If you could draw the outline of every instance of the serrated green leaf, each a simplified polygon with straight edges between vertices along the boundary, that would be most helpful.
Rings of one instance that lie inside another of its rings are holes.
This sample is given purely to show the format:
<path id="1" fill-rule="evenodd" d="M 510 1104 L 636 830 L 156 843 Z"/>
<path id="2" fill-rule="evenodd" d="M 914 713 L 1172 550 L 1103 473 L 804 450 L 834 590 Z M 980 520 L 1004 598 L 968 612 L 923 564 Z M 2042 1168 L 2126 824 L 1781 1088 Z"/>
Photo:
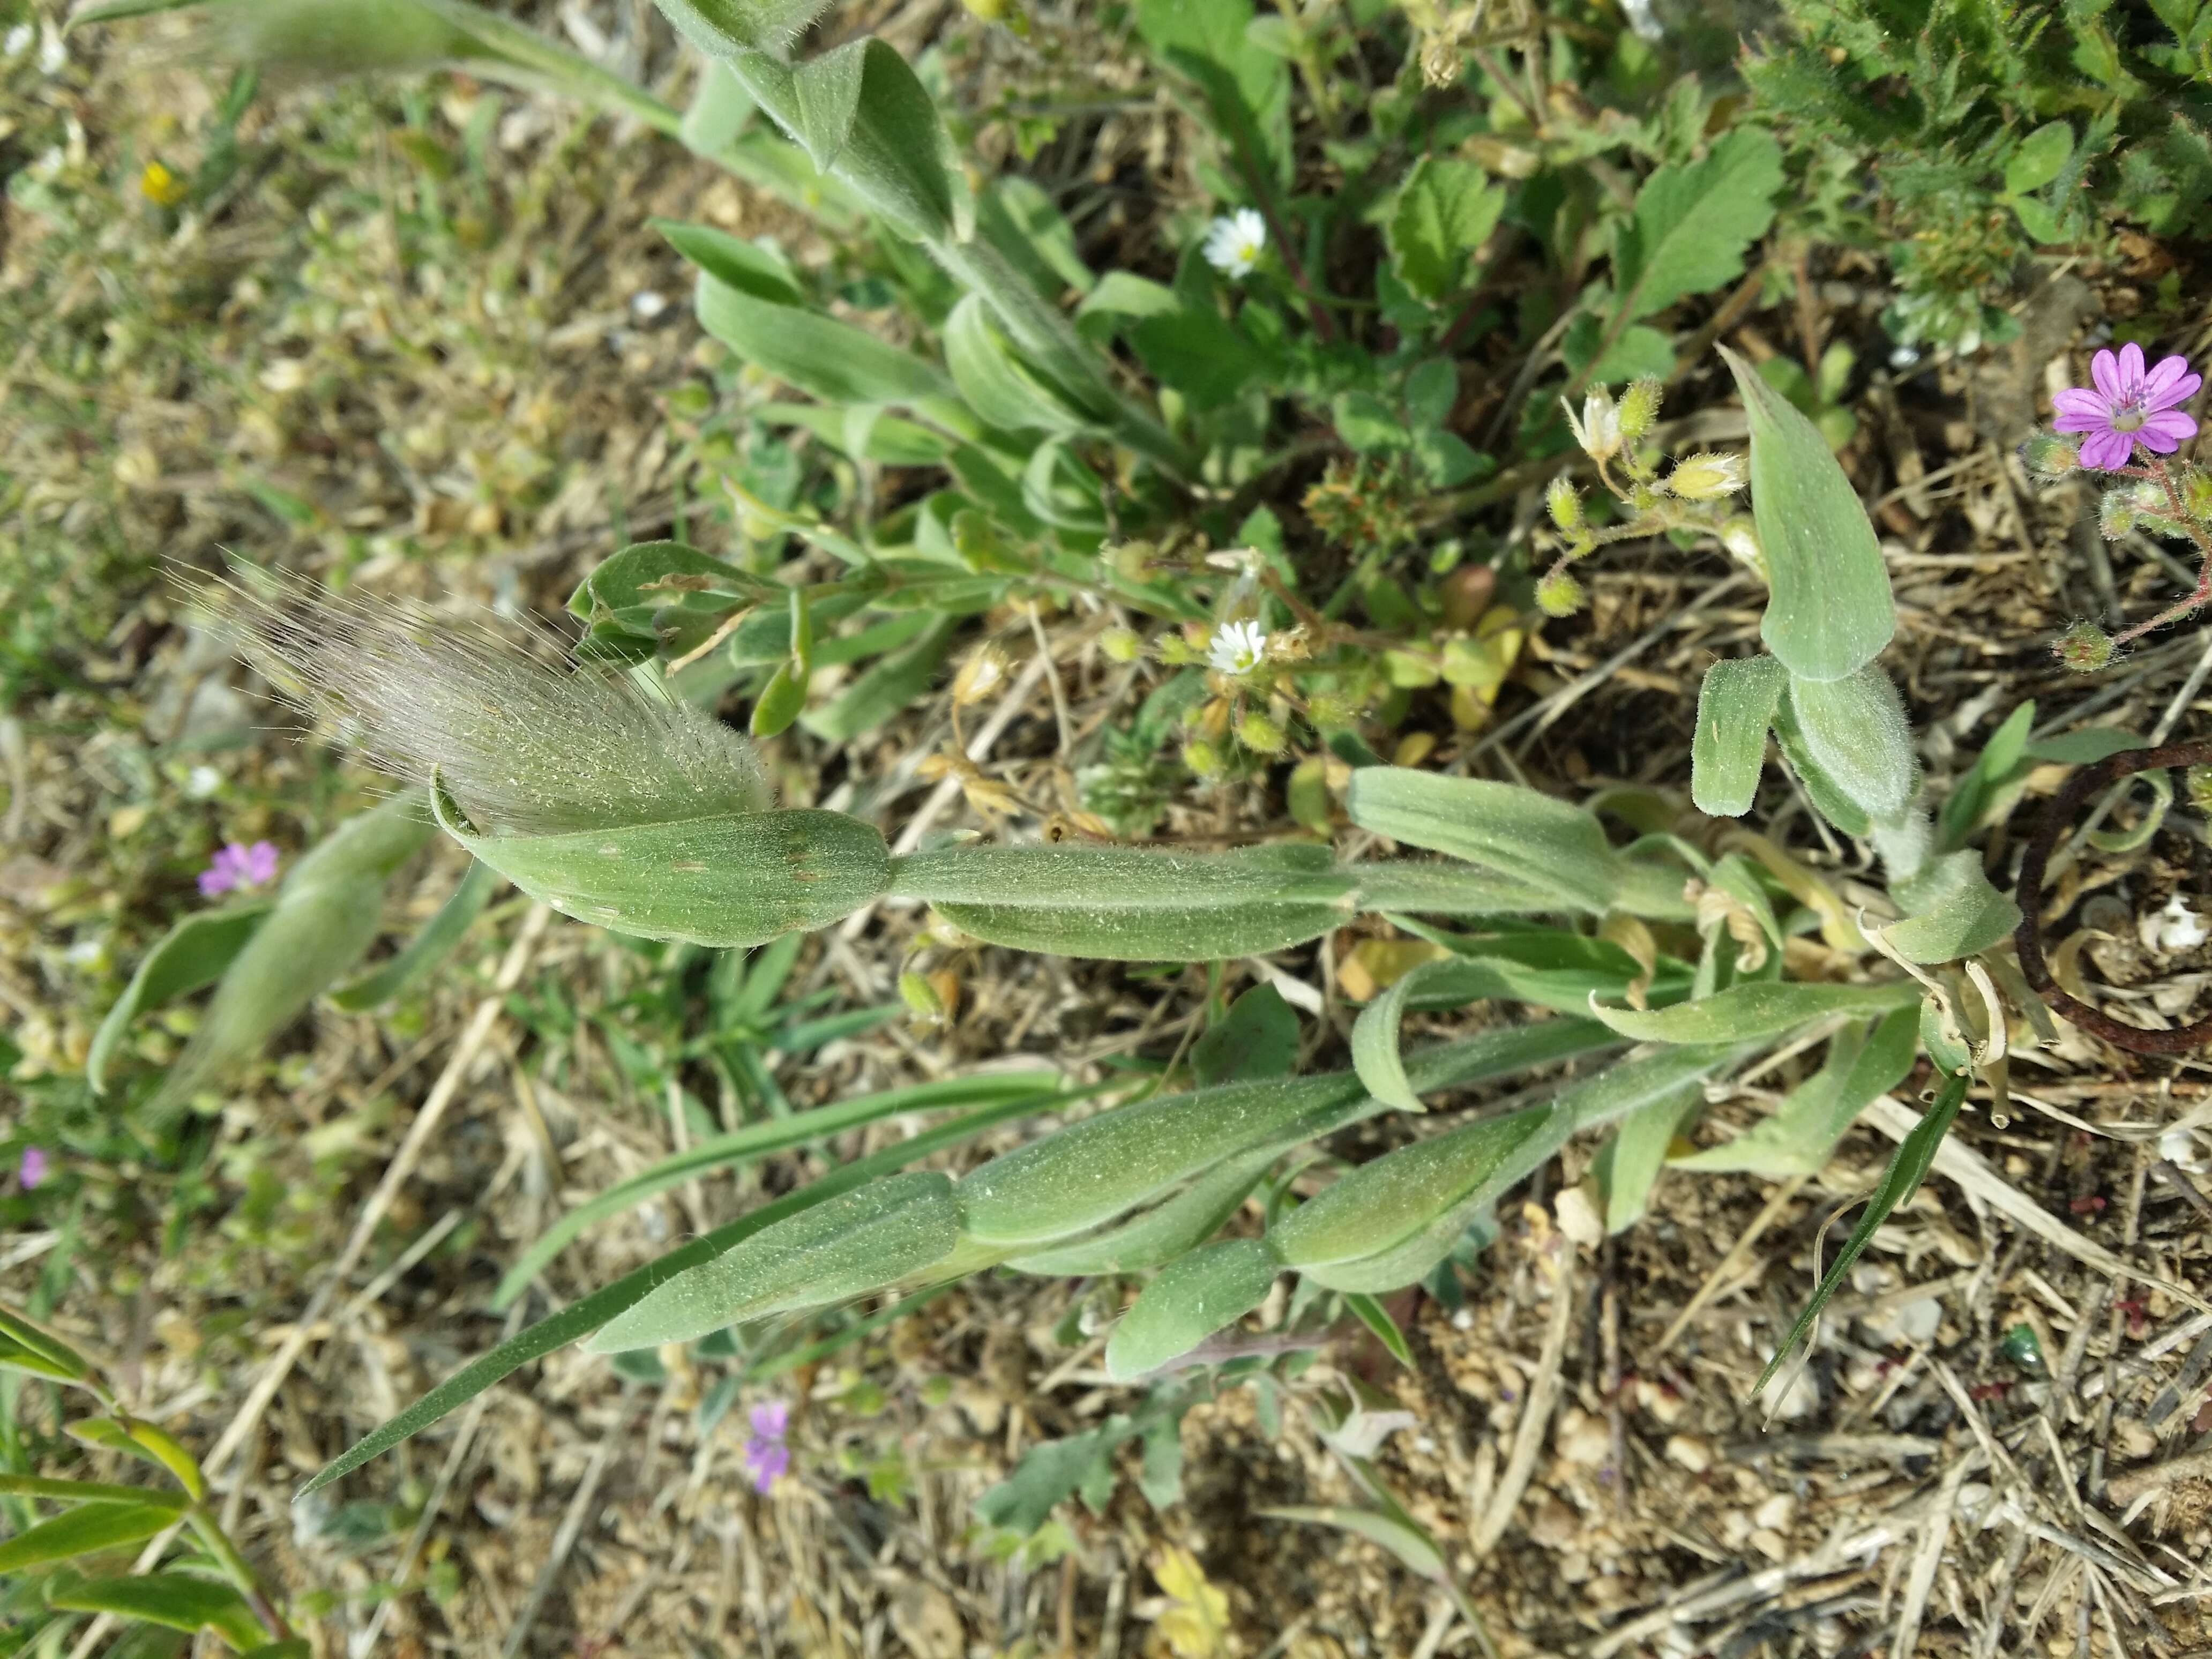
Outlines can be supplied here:
<path id="1" fill-rule="evenodd" d="M 730 1325 L 830 1304 L 885 1287 L 946 1258 L 959 1242 L 959 1219 L 950 1178 L 938 1171 L 888 1176 L 811 1207 L 758 1232 L 714 1259 L 677 1274 L 596 1334 L 586 1346 L 590 1352 L 610 1353 L 688 1340 Z"/>
<path id="2" fill-rule="evenodd" d="M 1900 817 L 1917 791 L 1921 775 L 1906 713 L 1893 681 L 1877 665 L 1869 664 L 1845 678 L 1825 681 L 1793 680 L 1786 692 L 1799 743 L 1821 774 L 1875 823 L 1891 823 Z"/>
<path id="3" fill-rule="evenodd" d="M 1480 167 L 1470 161 L 1423 155 L 1401 188 L 1388 222 L 1387 233 L 1395 272 L 1410 292 L 1433 303 L 1445 300 L 1465 285 L 1469 262 L 1495 227 L 1506 203 L 1505 191 L 1492 182 Z"/>
<path id="4" fill-rule="evenodd" d="M 1617 306 L 1632 320 L 1650 316 L 1681 297 L 1721 288 L 1741 275 L 1746 247 L 1765 233 L 1774 216 L 1774 198 L 1783 185 L 1782 149 L 1772 136 L 1759 128 L 1739 125 L 1715 142 L 1703 160 L 1656 168 L 1638 192 L 1633 214 L 1622 223 L 1614 253 Z"/>
<path id="5" fill-rule="evenodd" d="M 1872 985 L 1758 981 L 1741 983 L 1709 996 L 1665 1009 L 1643 1012 L 1594 1006 L 1590 1012 L 1614 1031 L 1634 1041 L 1698 1045 L 1736 1044 L 1782 1036 L 1816 1019 L 1837 1013 L 1881 1013 L 1917 1001 L 1920 990 L 1912 981 L 1902 980 Z"/>
<path id="6" fill-rule="evenodd" d="M 1975 955 L 2009 938 L 2021 921 L 2019 907 L 1989 882 L 1979 853 L 1960 850 L 1936 858 L 1909 884 L 1900 884 L 1894 895 L 1910 911 L 1906 918 L 1883 928 L 1883 939 L 1911 962 L 1925 964 L 1941 963 Z"/>
<path id="7" fill-rule="evenodd" d="M 1736 354 L 1720 346 L 1743 400 L 1749 429 L 1753 517 L 1771 592 L 1760 632 L 1768 647 L 1797 680 L 1842 680 L 1871 663 L 1895 632 L 1894 608 L 1881 551 L 1859 498 L 1821 433 Z"/>
<path id="8" fill-rule="evenodd" d="M 1761 1373 L 1751 1393 L 1755 1399 L 1807 1333 L 1887 1218 L 1917 1189 L 1964 1102 L 1969 1079 L 1962 1074 L 1948 1078 L 1933 1106 L 1899 1145 L 1866 1204 L 1862 1218 L 1821 1279 L 1812 1297 Z"/>
<path id="9" fill-rule="evenodd" d="M 105 1092 L 106 1068 L 138 1015 L 218 980 L 235 958 L 272 908 L 273 896 L 190 915 L 177 921 L 141 962 L 123 994 L 104 1018 L 87 1052 L 86 1080 L 95 1094 Z"/>
<path id="10" fill-rule="evenodd" d="M 1043 847 L 965 846 L 896 860 L 891 879 L 897 896 L 931 902 L 954 925 L 987 942 L 1022 949 L 1110 960 L 1208 960 L 1266 953 L 1310 939 L 1350 919 L 1354 878 L 1337 866 L 1328 848 L 1288 842 L 1209 855 L 1066 843 Z"/>
<path id="11" fill-rule="evenodd" d="M 1418 365 L 1407 377 L 1405 397 L 1410 419 L 1415 427 L 1425 428 L 1441 428 L 1449 418 L 1459 398 L 1459 378 L 1456 365 L 1449 359 L 1432 358 Z"/>
<path id="12" fill-rule="evenodd" d="M 2049 122 L 2031 133 L 2006 164 L 2003 174 L 2004 188 L 2009 194 L 2022 195 L 2041 189 L 2057 177 L 2072 155 L 2075 137 L 2069 124 L 2062 119 Z"/>
<path id="13" fill-rule="evenodd" d="M 1716 661 L 1708 670 L 1700 689 L 1692 748 L 1692 798 L 1699 811 L 1716 816 L 1738 817 L 1751 811 L 1765 760 L 1767 735 L 1788 679 L 1787 670 L 1772 656 Z"/>
<path id="14" fill-rule="evenodd" d="M 1883 1016 L 1869 1036 L 1855 1027 L 1832 1037 L 1822 1068 L 1785 1096 L 1772 1113 L 1734 1140 L 1673 1160 L 1678 1167 L 1710 1172 L 1743 1171 L 1774 1180 L 1814 1174 L 1825 1166 L 1844 1134 L 1869 1103 L 1897 1085 L 1910 1073 L 1918 1050 L 1917 1011 L 1906 1007 Z"/>
<path id="15" fill-rule="evenodd" d="M 143 1540 L 175 1523 L 179 1516 L 176 1508 L 159 1504 L 88 1504 L 26 1528 L 0 1544 L 0 1573 L 13 1573 Z"/>
<path id="16" fill-rule="evenodd" d="M 1407 447 L 1413 436 L 1394 410 L 1374 393 L 1354 390 L 1341 393 L 1333 401 L 1332 414 L 1337 433 L 1348 447 L 1359 453 L 1378 453 Z"/>
<path id="17" fill-rule="evenodd" d="M 1104 1353 L 1109 1375 L 1126 1382 L 1145 1375 L 1187 1352 L 1263 1302 L 1282 1269 L 1261 1240 L 1231 1239 L 1199 1249 L 1164 1267 L 1112 1331 Z"/>

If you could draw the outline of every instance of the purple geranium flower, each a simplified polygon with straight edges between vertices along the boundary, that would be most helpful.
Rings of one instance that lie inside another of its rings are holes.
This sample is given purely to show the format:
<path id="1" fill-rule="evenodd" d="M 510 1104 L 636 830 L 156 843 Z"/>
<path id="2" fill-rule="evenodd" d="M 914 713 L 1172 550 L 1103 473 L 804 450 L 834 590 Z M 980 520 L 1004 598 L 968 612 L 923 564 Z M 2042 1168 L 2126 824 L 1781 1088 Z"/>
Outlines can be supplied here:
<path id="1" fill-rule="evenodd" d="M 2106 349 L 2096 352 L 2091 364 L 2094 389 L 2069 388 L 2054 395 L 2057 432 L 2087 434 L 2079 451 L 2082 466 L 2112 471 L 2126 465 L 2136 442 L 2157 454 L 2171 453 L 2197 431 L 2197 421 L 2177 407 L 2194 395 L 2203 382 L 2181 356 L 2169 356 L 2146 372 L 2141 347 L 2130 341 L 2116 354 Z"/>
<path id="2" fill-rule="evenodd" d="M 19 1180 L 22 1188 L 27 1190 L 35 1188 L 46 1179 L 49 1170 L 49 1160 L 46 1152 L 41 1147 L 31 1146 L 23 1150 L 19 1166 Z"/>
<path id="3" fill-rule="evenodd" d="M 204 896 L 213 897 L 231 890 L 263 885 L 273 878 L 278 867 L 278 853 L 273 844 L 264 839 L 248 846 L 232 842 L 216 852 L 209 866 L 198 877 L 198 887 Z"/>
<path id="4" fill-rule="evenodd" d="M 778 1400 L 753 1407 L 749 1414 L 752 1432 L 746 1443 L 743 1455 L 757 1492 L 765 1494 L 789 1468 L 790 1457 L 786 1440 L 789 1415 L 787 1405 Z"/>

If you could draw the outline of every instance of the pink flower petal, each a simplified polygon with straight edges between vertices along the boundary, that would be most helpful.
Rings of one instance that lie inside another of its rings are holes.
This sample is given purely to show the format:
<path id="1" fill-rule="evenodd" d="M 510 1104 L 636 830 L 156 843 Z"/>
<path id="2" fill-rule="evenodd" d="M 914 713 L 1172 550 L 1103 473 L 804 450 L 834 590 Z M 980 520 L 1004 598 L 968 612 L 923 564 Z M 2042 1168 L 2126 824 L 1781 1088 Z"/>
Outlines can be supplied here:
<path id="1" fill-rule="evenodd" d="M 245 849 L 242 859 L 243 872 L 247 880 L 255 884 L 265 883 L 271 879 L 276 872 L 279 855 L 276 848 L 269 841 L 262 840 Z"/>
<path id="2" fill-rule="evenodd" d="M 2122 386 L 2125 393 L 2131 398 L 2140 390 L 2144 376 L 2143 356 L 2139 344 L 2131 341 L 2124 344 L 2118 355 L 2118 369 Z"/>
<path id="3" fill-rule="evenodd" d="M 2131 449 L 2133 434 L 2099 430 L 2085 439 L 2081 447 L 2081 463 L 2086 468 L 2102 471 L 2114 471 L 2126 465 Z"/>
<path id="4" fill-rule="evenodd" d="M 2145 392 L 2154 395 L 2166 385 L 2180 377 L 2187 369 L 2187 360 L 2177 355 L 2170 355 L 2148 368 L 2145 374 L 2143 385 Z"/>
<path id="5" fill-rule="evenodd" d="M 212 898 L 228 891 L 234 884 L 233 879 L 226 870 L 212 866 L 198 874 L 198 887 L 204 896 Z"/>
<path id="6" fill-rule="evenodd" d="M 2154 388 L 2147 382 L 2144 395 L 2144 407 L 2153 410 L 2177 406 L 2194 397 L 2203 383 L 2202 375 L 2191 373 L 2179 373 L 2169 380 Z M 2171 363 L 2185 365 L 2180 358 L 2168 359 Z"/>
<path id="7" fill-rule="evenodd" d="M 2066 388 L 2053 394 L 2053 407 L 2062 416 L 2093 421 L 2100 425 L 2110 419 L 2110 405 L 2107 399 L 2098 392 L 2080 388 Z"/>
<path id="8" fill-rule="evenodd" d="M 2119 374 L 2118 361 L 2111 349 L 2100 349 L 2092 357 L 2091 372 L 2094 386 L 2111 402 L 2124 401 L 2125 394 Z"/>
<path id="9" fill-rule="evenodd" d="M 2185 441 L 2195 435 L 2198 426 L 2194 418 L 2179 410 L 2167 410 L 2154 412 L 2147 417 L 2135 436 L 2156 453 L 2171 453 Z"/>

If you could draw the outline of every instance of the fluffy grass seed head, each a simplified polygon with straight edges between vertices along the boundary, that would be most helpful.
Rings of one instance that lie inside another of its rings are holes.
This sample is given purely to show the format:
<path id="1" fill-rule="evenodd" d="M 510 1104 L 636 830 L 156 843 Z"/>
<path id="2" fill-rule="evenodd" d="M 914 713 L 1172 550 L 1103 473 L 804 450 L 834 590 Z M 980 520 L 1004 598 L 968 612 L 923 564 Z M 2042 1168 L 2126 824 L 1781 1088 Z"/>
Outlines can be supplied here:
<path id="1" fill-rule="evenodd" d="M 247 660 L 296 708 L 331 721 L 373 766 L 411 783 L 427 783 L 433 770 L 477 829 L 486 834 L 544 835 L 764 811 L 773 794 L 750 744 L 709 715 L 650 686 L 642 673 L 559 662 L 565 644 L 546 630 L 502 626 L 485 613 L 454 617 L 406 599 L 330 595 L 296 579 L 266 589 L 227 581 L 206 594 Z"/>

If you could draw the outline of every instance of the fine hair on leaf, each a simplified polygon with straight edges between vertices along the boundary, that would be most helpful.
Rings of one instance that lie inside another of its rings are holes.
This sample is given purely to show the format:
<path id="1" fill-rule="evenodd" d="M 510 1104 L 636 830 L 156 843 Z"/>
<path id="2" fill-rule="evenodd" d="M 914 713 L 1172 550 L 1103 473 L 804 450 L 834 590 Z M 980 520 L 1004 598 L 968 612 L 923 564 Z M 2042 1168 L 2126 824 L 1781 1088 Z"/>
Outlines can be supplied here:
<path id="1" fill-rule="evenodd" d="M 710 715 L 615 668 L 566 662 L 567 645 L 544 629 L 507 623 L 487 611 L 451 616 L 410 599 L 330 594 L 304 580 L 214 582 L 200 594 L 232 633 L 240 653 L 295 708 L 331 722 L 375 767 L 412 783 L 428 783 L 433 772 L 479 830 L 494 835 L 547 835 L 757 811 L 772 805 L 771 788 L 748 741 Z"/>

